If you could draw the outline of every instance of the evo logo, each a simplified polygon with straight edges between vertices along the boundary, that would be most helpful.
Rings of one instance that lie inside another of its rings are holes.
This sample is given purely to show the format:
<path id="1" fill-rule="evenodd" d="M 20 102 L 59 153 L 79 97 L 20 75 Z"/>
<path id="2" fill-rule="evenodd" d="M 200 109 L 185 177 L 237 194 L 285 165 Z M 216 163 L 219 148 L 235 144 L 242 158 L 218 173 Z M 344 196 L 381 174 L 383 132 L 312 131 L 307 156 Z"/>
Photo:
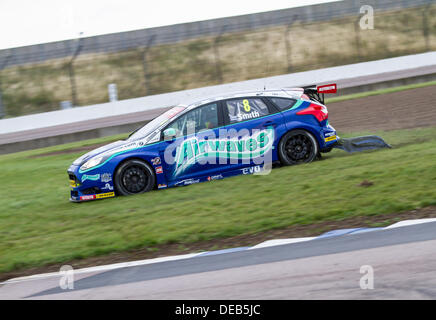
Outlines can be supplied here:
<path id="1" fill-rule="evenodd" d="M 250 174 L 259 173 L 263 171 L 263 167 L 262 167 L 258 165 L 259 166 L 248 167 L 250 168 L 245 168 L 241 169 L 243 174 L 246 175 L 246 174 Z"/>

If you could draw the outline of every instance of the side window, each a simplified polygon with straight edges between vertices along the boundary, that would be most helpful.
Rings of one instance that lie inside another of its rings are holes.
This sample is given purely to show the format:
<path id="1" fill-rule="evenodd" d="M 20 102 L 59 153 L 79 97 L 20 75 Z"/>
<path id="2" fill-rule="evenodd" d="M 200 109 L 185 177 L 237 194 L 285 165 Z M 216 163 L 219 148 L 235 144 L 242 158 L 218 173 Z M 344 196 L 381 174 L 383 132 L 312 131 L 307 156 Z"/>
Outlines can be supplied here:
<path id="1" fill-rule="evenodd" d="M 215 128 L 218 126 L 218 108 L 216 103 L 205 105 L 206 106 L 199 107 L 181 116 L 165 129 L 174 128 L 176 132 L 176 137 L 182 137 L 180 136 L 196 133 Z"/>
<path id="2" fill-rule="evenodd" d="M 267 106 L 261 99 L 255 98 L 243 98 L 241 99 L 234 99 L 226 101 L 226 112 L 228 112 L 230 123 L 235 123 L 260 117 L 268 115 L 269 111 Z"/>
<path id="3" fill-rule="evenodd" d="M 278 110 L 283 111 L 291 108 L 296 102 L 296 100 L 295 99 L 285 98 L 278 98 L 272 97 L 274 98 L 268 98 L 280 109 Z"/>

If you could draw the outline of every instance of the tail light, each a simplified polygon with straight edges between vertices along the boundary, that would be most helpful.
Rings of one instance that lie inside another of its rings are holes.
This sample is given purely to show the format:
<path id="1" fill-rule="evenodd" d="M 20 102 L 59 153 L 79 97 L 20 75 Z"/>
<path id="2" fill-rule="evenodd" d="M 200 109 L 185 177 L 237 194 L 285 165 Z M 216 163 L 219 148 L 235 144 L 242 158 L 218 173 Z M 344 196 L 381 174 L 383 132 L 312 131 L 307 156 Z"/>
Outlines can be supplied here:
<path id="1" fill-rule="evenodd" d="M 320 122 L 321 122 L 328 119 L 328 112 L 326 107 L 318 104 L 311 103 L 308 107 L 296 113 L 298 115 L 313 115 Z"/>

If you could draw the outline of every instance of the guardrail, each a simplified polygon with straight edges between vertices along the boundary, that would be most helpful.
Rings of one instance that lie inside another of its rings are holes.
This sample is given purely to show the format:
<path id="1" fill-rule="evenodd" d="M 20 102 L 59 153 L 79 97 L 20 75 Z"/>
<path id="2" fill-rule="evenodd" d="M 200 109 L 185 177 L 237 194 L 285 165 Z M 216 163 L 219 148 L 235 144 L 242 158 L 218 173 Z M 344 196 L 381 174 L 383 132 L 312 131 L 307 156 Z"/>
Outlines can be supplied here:
<path id="1" fill-rule="evenodd" d="M 219 96 L 233 92 L 294 87 L 332 82 L 337 82 L 339 94 L 371 90 L 384 87 L 389 87 L 406 83 L 427 81 L 436 79 L 436 51 L 426 53 L 380 60 L 283 75 L 181 91 L 113 102 L 37 114 L 8 119 L 0 120 L 0 153 L 7 153 L 98 137 L 127 132 L 138 126 L 152 119 L 169 107 L 182 103 L 186 104 L 200 100 L 208 97 Z"/>

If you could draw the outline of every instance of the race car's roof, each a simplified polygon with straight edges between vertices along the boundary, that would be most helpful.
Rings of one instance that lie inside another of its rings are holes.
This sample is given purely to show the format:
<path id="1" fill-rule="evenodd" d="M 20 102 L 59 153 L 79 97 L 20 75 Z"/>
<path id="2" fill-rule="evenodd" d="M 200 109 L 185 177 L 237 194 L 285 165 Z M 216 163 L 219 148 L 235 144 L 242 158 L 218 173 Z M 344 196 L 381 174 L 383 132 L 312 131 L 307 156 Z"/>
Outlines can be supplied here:
<path id="1" fill-rule="evenodd" d="M 242 97 L 251 96 L 263 96 L 280 97 L 289 98 L 300 99 L 302 94 L 304 90 L 301 88 L 285 88 L 283 89 L 268 90 L 256 91 L 238 92 L 230 93 L 225 95 L 212 97 L 210 98 L 204 99 L 186 104 L 182 104 L 179 106 L 184 106 L 188 108 L 188 109 L 192 109 L 201 105 L 227 99 Z"/>

